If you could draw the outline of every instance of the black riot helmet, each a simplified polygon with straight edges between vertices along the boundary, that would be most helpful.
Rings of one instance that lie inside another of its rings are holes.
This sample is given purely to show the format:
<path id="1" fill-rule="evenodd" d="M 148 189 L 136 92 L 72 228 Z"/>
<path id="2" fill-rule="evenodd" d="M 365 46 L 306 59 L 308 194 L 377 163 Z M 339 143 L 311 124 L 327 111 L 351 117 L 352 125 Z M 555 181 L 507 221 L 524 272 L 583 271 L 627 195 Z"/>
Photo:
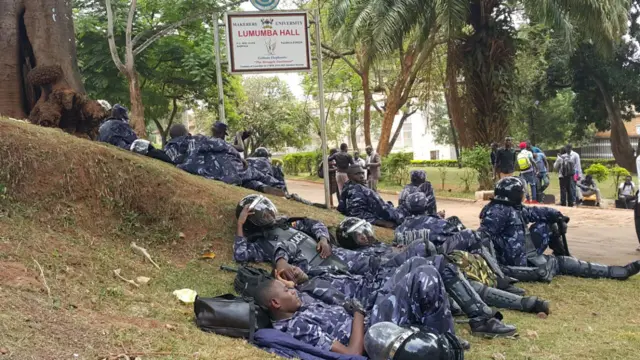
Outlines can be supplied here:
<path id="1" fill-rule="evenodd" d="M 254 152 L 254 157 L 263 158 L 269 158 L 270 156 L 269 152 L 268 151 L 265 147 L 258 147 Z"/>
<path id="2" fill-rule="evenodd" d="M 344 248 L 353 250 L 376 242 L 371 224 L 364 220 L 353 217 L 346 217 L 339 225 L 336 231 L 336 237 L 340 246 Z"/>
<path id="3" fill-rule="evenodd" d="M 516 177 L 507 177 L 502 179 L 496 184 L 494 192 L 494 199 L 501 201 L 506 202 L 512 205 L 521 205 L 525 192 L 525 188 L 524 184 L 520 178 Z"/>
<path id="4" fill-rule="evenodd" d="M 276 221 L 277 209 L 273 203 L 266 197 L 262 195 L 253 194 L 245 197 L 239 202 L 236 208 L 236 219 L 237 219 L 245 206 L 249 206 L 250 210 L 253 214 L 249 215 L 247 219 L 250 223 L 258 227 L 263 227 L 273 225 Z"/>
<path id="5" fill-rule="evenodd" d="M 443 334 L 436 334 L 429 331 L 419 329 L 412 327 L 408 328 L 399 326 L 390 322 L 381 322 L 371 326 L 365 335 L 364 346 L 368 357 L 372 360 L 405 360 L 426 359 L 449 360 L 464 360 L 464 355 L 463 348 L 455 335 L 447 333 Z"/>

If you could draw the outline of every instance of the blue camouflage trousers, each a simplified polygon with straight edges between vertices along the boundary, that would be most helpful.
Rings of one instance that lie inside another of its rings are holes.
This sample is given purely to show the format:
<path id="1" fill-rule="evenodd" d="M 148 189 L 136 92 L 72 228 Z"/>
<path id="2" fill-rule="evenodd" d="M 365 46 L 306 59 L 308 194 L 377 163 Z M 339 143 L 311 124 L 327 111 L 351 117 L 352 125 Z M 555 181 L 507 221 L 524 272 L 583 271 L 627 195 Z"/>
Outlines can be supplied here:
<path id="1" fill-rule="evenodd" d="M 443 281 L 437 270 L 428 259 L 415 257 L 397 269 L 376 294 L 374 305 L 368 319 L 368 326 L 381 322 L 389 321 L 399 325 L 417 325 L 440 334 L 447 333 L 455 334 L 452 315 Z"/>

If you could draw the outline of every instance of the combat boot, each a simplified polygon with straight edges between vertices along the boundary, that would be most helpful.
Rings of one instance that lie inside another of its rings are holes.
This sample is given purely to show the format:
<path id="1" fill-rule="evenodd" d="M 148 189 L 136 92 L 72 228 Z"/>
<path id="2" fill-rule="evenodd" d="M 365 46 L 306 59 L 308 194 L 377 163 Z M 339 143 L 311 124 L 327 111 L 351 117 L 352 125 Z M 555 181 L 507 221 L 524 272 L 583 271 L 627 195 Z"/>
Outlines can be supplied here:
<path id="1" fill-rule="evenodd" d="M 494 288 L 488 287 L 481 283 L 474 281 L 470 281 L 471 285 L 481 298 L 487 305 L 499 308 L 515 310 L 530 313 L 544 313 L 548 315 L 550 314 L 550 309 L 549 302 L 538 298 L 534 296 L 524 297 Z"/>
<path id="2" fill-rule="evenodd" d="M 469 323 L 471 328 L 472 335 L 492 338 L 513 336 L 516 332 L 516 327 L 511 325 L 504 324 L 501 320 L 502 316 L 498 313 L 494 316 L 492 309 L 484 303 L 478 294 L 464 277 L 458 276 L 445 277 L 444 284 L 448 293 L 470 319 Z"/>
<path id="3" fill-rule="evenodd" d="M 626 280 L 630 277 L 639 273 L 640 271 L 640 259 L 630 263 L 625 266 L 609 266 L 596 263 L 592 263 L 580 260 L 573 257 L 560 256 L 557 257 L 560 274 L 586 278 L 601 278 L 621 280 Z"/>

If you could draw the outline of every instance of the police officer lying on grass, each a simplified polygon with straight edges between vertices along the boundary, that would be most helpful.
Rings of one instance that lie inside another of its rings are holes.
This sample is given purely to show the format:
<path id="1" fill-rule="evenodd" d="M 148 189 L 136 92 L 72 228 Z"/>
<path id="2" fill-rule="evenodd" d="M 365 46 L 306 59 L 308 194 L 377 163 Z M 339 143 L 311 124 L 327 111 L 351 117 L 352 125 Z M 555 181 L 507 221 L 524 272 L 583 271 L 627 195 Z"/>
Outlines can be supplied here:
<path id="1" fill-rule="evenodd" d="M 390 228 L 394 228 L 402 222 L 403 215 L 395 209 L 392 204 L 384 201 L 379 194 L 366 186 L 366 181 L 363 169 L 358 165 L 353 165 L 348 168 L 347 174 L 349 179 L 345 184 L 340 195 L 340 199 L 338 211 L 344 215 L 363 219 L 374 225 Z"/>
<path id="2" fill-rule="evenodd" d="M 522 204 L 525 191 L 524 183 L 517 177 L 507 177 L 496 183 L 493 200 L 483 208 L 480 215 L 481 223 L 479 232 L 490 239 L 495 247 L 497 258 L 506 275 L 524 281 L 537 281 L 550 282 L 556 274 L 588 278 L 604 278 L 624 280 L 640 272 L 640 259 L 625 266 L 610 266 L 582 261 L 574 257 L 568 256 L 567 248 L 560 238 L 566 233 L 568 219 L 555 209 L 540 206 L 528 207 Z M 543 255 L 548 247 L 552 249 L 554 255 Z"/>
<path id="3" fill-rule="evenodd" d="M 172 164 L 172 161 L 163 150 L 156 149 L 148 140 L 143 139 L 139 139 L 129 124 L 128 110 L 119 104 L 115 104 L 112 110 L 111 116 L 99 127 L 98 141 L 110 144 L 116 146 L 125 150 L 134 152 Z"/>
<path id="4" fill-rule="evenodd" d="M 398 253 L 388 252 L 382 256 L 374 251 L 355 251 L 328 245 L 329 234 L 327 228 L 321 223 L 307 219 L 298 219 L 276 218 L 277 211 L 274 205 L 266 198 L 256 195 L 251 195 L 241 200 L 237 207 L 238 227 L 234 245 L 234 257 L 236 261 L 273 262 L 277 273 L 287 280 L 296 280 L 298 269 L 310 277 L 328 273 L 348 276 L 336 277 L 330 276 L 330 283 L 346 295 L 361 300 L 368 308 L 374 305 L 378 292 L 389 279 L 397 268 L 416 257 L 423 258 L 434 256 L 429 263 L 437 266 L 446 276 L 446 285 L 467 316 L 471 318 L 470 324 L 472 333 L 491 337 L 512 335 L 515 331 L 514 327 L 502 324 L 498 318 L 494 317 L 491 310 L 481 299 L 464 277 L 460 276 L 456 266 L 447 262 L 442 256 L 438 256 L 428 242 L 415 242 Z M 351 231 L 361 231 L 359 225 Z M 367 222 L 353 219 L 367 225 Z M 353 275 L 364 275 L 359 278 Z M 367 228 L 361 230 L 367 232 Z"/>
<path id="5" fill-rule="evenodd" d="M 379 242 L 375 237 L 373 227 L 363 220 L 355 218 L 346 218 L 340 224 L 336 232 L 336 238 L 341 247 L 373 255 L 379 256 L 386 266 L 395 268 L 411 256 L 426 257 L 439 272 L 444 281 L 446 289 L 449 295 L 457 304 L 462 312 L 472 318 L 485 316 L 476 310 L 483 308 L 476 299 L 477 295 L 490 306 L 527 312 L 550 314 L 549 303 L 536 297 L 522 297 L 523 291 L 516 294 L 498 289 L 498 280 L 494 272 L 481 255 L 472 254 L 466 251 L 446 249 L 442 247 L 437 248 L 427 239 L 416 241 L 401 249 Z M 423 193 L 413 195 L 424 197 Z M 468 280 L 460 276 L 464 274 Z M 364 304 L 367 300 L 360 299 Z M 351 292 L 345 291 L 349 296 Z"/>
<path id="6" fill-rule="evenodd" d="M 355 301 L 347 302 L 343 305 L 330 305 L 287 287 L 283 282 L 273 280 L 262 283 L 257 290 L 256 300 L 258 304 L 268 310 L 272 320 L 273 327 L 291 335 L 297 339 L 322 349 L 344 354 L 363 354 L 365 333 L 372 325 L 382 322 L 392 322 L 399 325 L 417 325 L 433 333 L 443 335 L 442 339 L 455 341 L 453 322 L 442 280 L 437 271 L 425 259 L 415 258 L 396 270 L 383 289 L 385 296 L 378 297 L 372 310 L 367 313 L 365 309 Z M 436 359 L 451 358 L 450 350 L 445 347 L 441 347 L 442 352 Z M 436 341 L 434 347 L 439 345 Z"/>

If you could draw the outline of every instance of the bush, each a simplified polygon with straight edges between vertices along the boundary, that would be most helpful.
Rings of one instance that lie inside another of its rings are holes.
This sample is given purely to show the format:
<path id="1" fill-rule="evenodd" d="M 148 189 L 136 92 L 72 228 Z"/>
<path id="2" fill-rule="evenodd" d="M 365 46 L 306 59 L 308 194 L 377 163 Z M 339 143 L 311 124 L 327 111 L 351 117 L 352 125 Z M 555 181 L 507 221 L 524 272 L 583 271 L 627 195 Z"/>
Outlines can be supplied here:
<path id="1" fill-rule="evenodd" d="M 605 166 L 601 164 L 597 163 L 593 163 L 585 172 L 586 175 L 590 175 L 597 181 L 601 183 L 607 180 L 608 179 L 610 170 Z"/>
<path id="2" fill-rule="evenodd" d="M 399 152 L 397 153 L 392 153 L 382 160 L 382 166 L 381 170 L 390 181 L 391 182 L 401 186 L 408 182 L 410 175 L 409 168 L 413 155 L 411 152 Z"/>
<path id="3" fill-rule="evenodd" d="M 447 167 L 439 167 L 438 169 L 439 175 L 441 182 L 441 190 L 445 191 L 445 186 L 448 173 L 448 171 L 449 171 Z"/>
<path id="4" fill-rule="evenodd" d="M 471 168 L 477 172 L 479 190 L 490 190 L 493 188 L 492 169 L 490 160 L 491 148 L 477 145 L 473 148 L 463 150 L 461 154 L 461 161 L 464 167 Z"/>
<path id="5" fill-rule="evenodd" d="M 471 169 L 467 168 L 465 168 L 463 172 L 460 176 L 461 183 L 464 187 L 464 188 L 463 192 L 467 193 L 470 192 L 474 177 L 476 176 L 475 172 Z"/>
<path id="6" fill-rule="evenodd" d="M 311 152 L 307 152 L 293 153 L 285 155 L 282 160 L 284 165 L 284 173 L 292 175 L 297 175 L 300 173 L 308 173 L 312 174 L 316 172 L 316 168 L 318 164 L 322 158 L 322 153 L 319 151 L 315 151 Z"/>
<path id="7" fill-rule="evenodd" d="M 457 160 L 411 160 L 411 165 L 414 166 L 438 167 L 456 167 L 459 165 L 458 164 Z"/>

